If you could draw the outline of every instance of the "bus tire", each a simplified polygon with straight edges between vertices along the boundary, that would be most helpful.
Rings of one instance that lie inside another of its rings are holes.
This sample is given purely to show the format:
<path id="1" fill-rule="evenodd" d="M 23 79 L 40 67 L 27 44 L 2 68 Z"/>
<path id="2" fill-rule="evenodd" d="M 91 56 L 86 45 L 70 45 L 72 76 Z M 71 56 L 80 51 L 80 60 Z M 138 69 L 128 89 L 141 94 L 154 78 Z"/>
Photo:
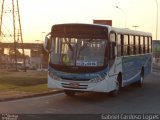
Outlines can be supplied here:
<path id="1" fill-rule="evenodd" d="M 142 69 L 140 75 L 140 79 L 141 80 L 137 81 L 136 86 L 138 87 L 142 87 L 143 86 L 144 74 L 144 69 Z"/>
<path id="2" fill-rule="evenodd" d="M 117 79 L 116 82 L 116 86 L 115 90 L 111 91 L 110 94 L 113 98 L 114 97 L 118 96 L 120 90 L 122 86 L 121 87 L 122 79 L 121 74 L 119 74 Z"/>
<path id="3" fill-rule="evenodd" d="M 75 95 L 75 91 L 67 90 L 64 91 L 67 96 L 71 96 L 71 97 Z"/>

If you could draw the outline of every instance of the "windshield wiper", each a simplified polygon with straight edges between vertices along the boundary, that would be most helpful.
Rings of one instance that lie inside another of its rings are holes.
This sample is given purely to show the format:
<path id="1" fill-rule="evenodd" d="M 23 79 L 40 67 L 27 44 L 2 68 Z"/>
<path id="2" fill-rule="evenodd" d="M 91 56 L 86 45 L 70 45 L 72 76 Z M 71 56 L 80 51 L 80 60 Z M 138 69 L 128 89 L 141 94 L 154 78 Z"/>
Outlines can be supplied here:
<path id="1" fill-rule="evenodd" d="M 68 46 L 71 51 L 73 51 L 73 48 L 69 42 L 69 40 L 68 42 L 66 38 L 64 38 L 66 43 L 67 43 Z"/>

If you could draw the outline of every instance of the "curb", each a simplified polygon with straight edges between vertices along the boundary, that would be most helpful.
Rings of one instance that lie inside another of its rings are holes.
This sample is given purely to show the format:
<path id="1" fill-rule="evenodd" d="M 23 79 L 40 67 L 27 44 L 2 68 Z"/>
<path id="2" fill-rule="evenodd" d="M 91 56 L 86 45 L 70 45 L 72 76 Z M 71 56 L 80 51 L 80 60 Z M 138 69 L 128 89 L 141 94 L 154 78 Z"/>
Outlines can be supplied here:
<path id="1" fill-rule="evenodd" d="M 63 90 L 54 90 L 52 91 L 40 93 L 36 93 L 34 94 L 35 93 L 32 94 L 21 96 L 9 98 L 4 98 L 0 99 L 0 102 L 5 102 L 10 101 L 23 99 L 28 98 L 38 97 L 45 96 L 53 94 L 63 93 Z"/>

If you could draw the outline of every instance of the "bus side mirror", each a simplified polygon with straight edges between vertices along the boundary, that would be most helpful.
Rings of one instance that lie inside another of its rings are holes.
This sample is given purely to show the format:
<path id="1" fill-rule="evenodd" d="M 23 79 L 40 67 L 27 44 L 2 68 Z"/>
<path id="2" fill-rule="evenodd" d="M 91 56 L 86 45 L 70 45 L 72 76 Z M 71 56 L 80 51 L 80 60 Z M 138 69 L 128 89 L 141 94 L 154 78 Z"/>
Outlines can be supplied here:
<path id="1" fill-rule="evenodd" d="M 44 48 L 46 52 L 50 52 L 51 48 L 51 44 L 50 33 L 48 33 L 45 37 L 44 44 Z"/>

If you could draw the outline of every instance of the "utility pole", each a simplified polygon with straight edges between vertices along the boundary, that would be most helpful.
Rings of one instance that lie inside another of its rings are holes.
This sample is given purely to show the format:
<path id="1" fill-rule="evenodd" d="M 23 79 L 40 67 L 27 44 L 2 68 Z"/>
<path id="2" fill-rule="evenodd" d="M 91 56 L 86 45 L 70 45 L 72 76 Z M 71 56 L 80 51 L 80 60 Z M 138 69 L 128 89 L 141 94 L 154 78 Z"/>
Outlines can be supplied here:
<path id="1" fill-rule="evenodd" d="M 22 49 L 21 50 L 23 57 L 24 70 L 26 71 L 26 67 L 24 50 L 23 42 L 22 31 L 20 15 L 19 9 L 19 5 L 18 0 L 1 0 L 1 1 L 0 5 L 1 4 L 0 27 L 0 42 L 9 42 L 14 43 L 14 51 L 15 57 L 14 61 L 16 69 L 16 71 L 18 70 L 17 65 L 17 56 L 18 58 L 17 53 L 18 49 Z"/>
<path id="2" fill-rule="evenodd" d="M 158 2 L 159 1 L 155 0 L 156 4 L 156 40 L 158 40 Z"/>
<path id="3" fill-rule="evenodd" d="M 114 6 L 121 11 L 124 15 L 125 19 L 124 17 L 124 28 L 127 29 L 127 15 L 125 11 L 118 6 Z"/>

